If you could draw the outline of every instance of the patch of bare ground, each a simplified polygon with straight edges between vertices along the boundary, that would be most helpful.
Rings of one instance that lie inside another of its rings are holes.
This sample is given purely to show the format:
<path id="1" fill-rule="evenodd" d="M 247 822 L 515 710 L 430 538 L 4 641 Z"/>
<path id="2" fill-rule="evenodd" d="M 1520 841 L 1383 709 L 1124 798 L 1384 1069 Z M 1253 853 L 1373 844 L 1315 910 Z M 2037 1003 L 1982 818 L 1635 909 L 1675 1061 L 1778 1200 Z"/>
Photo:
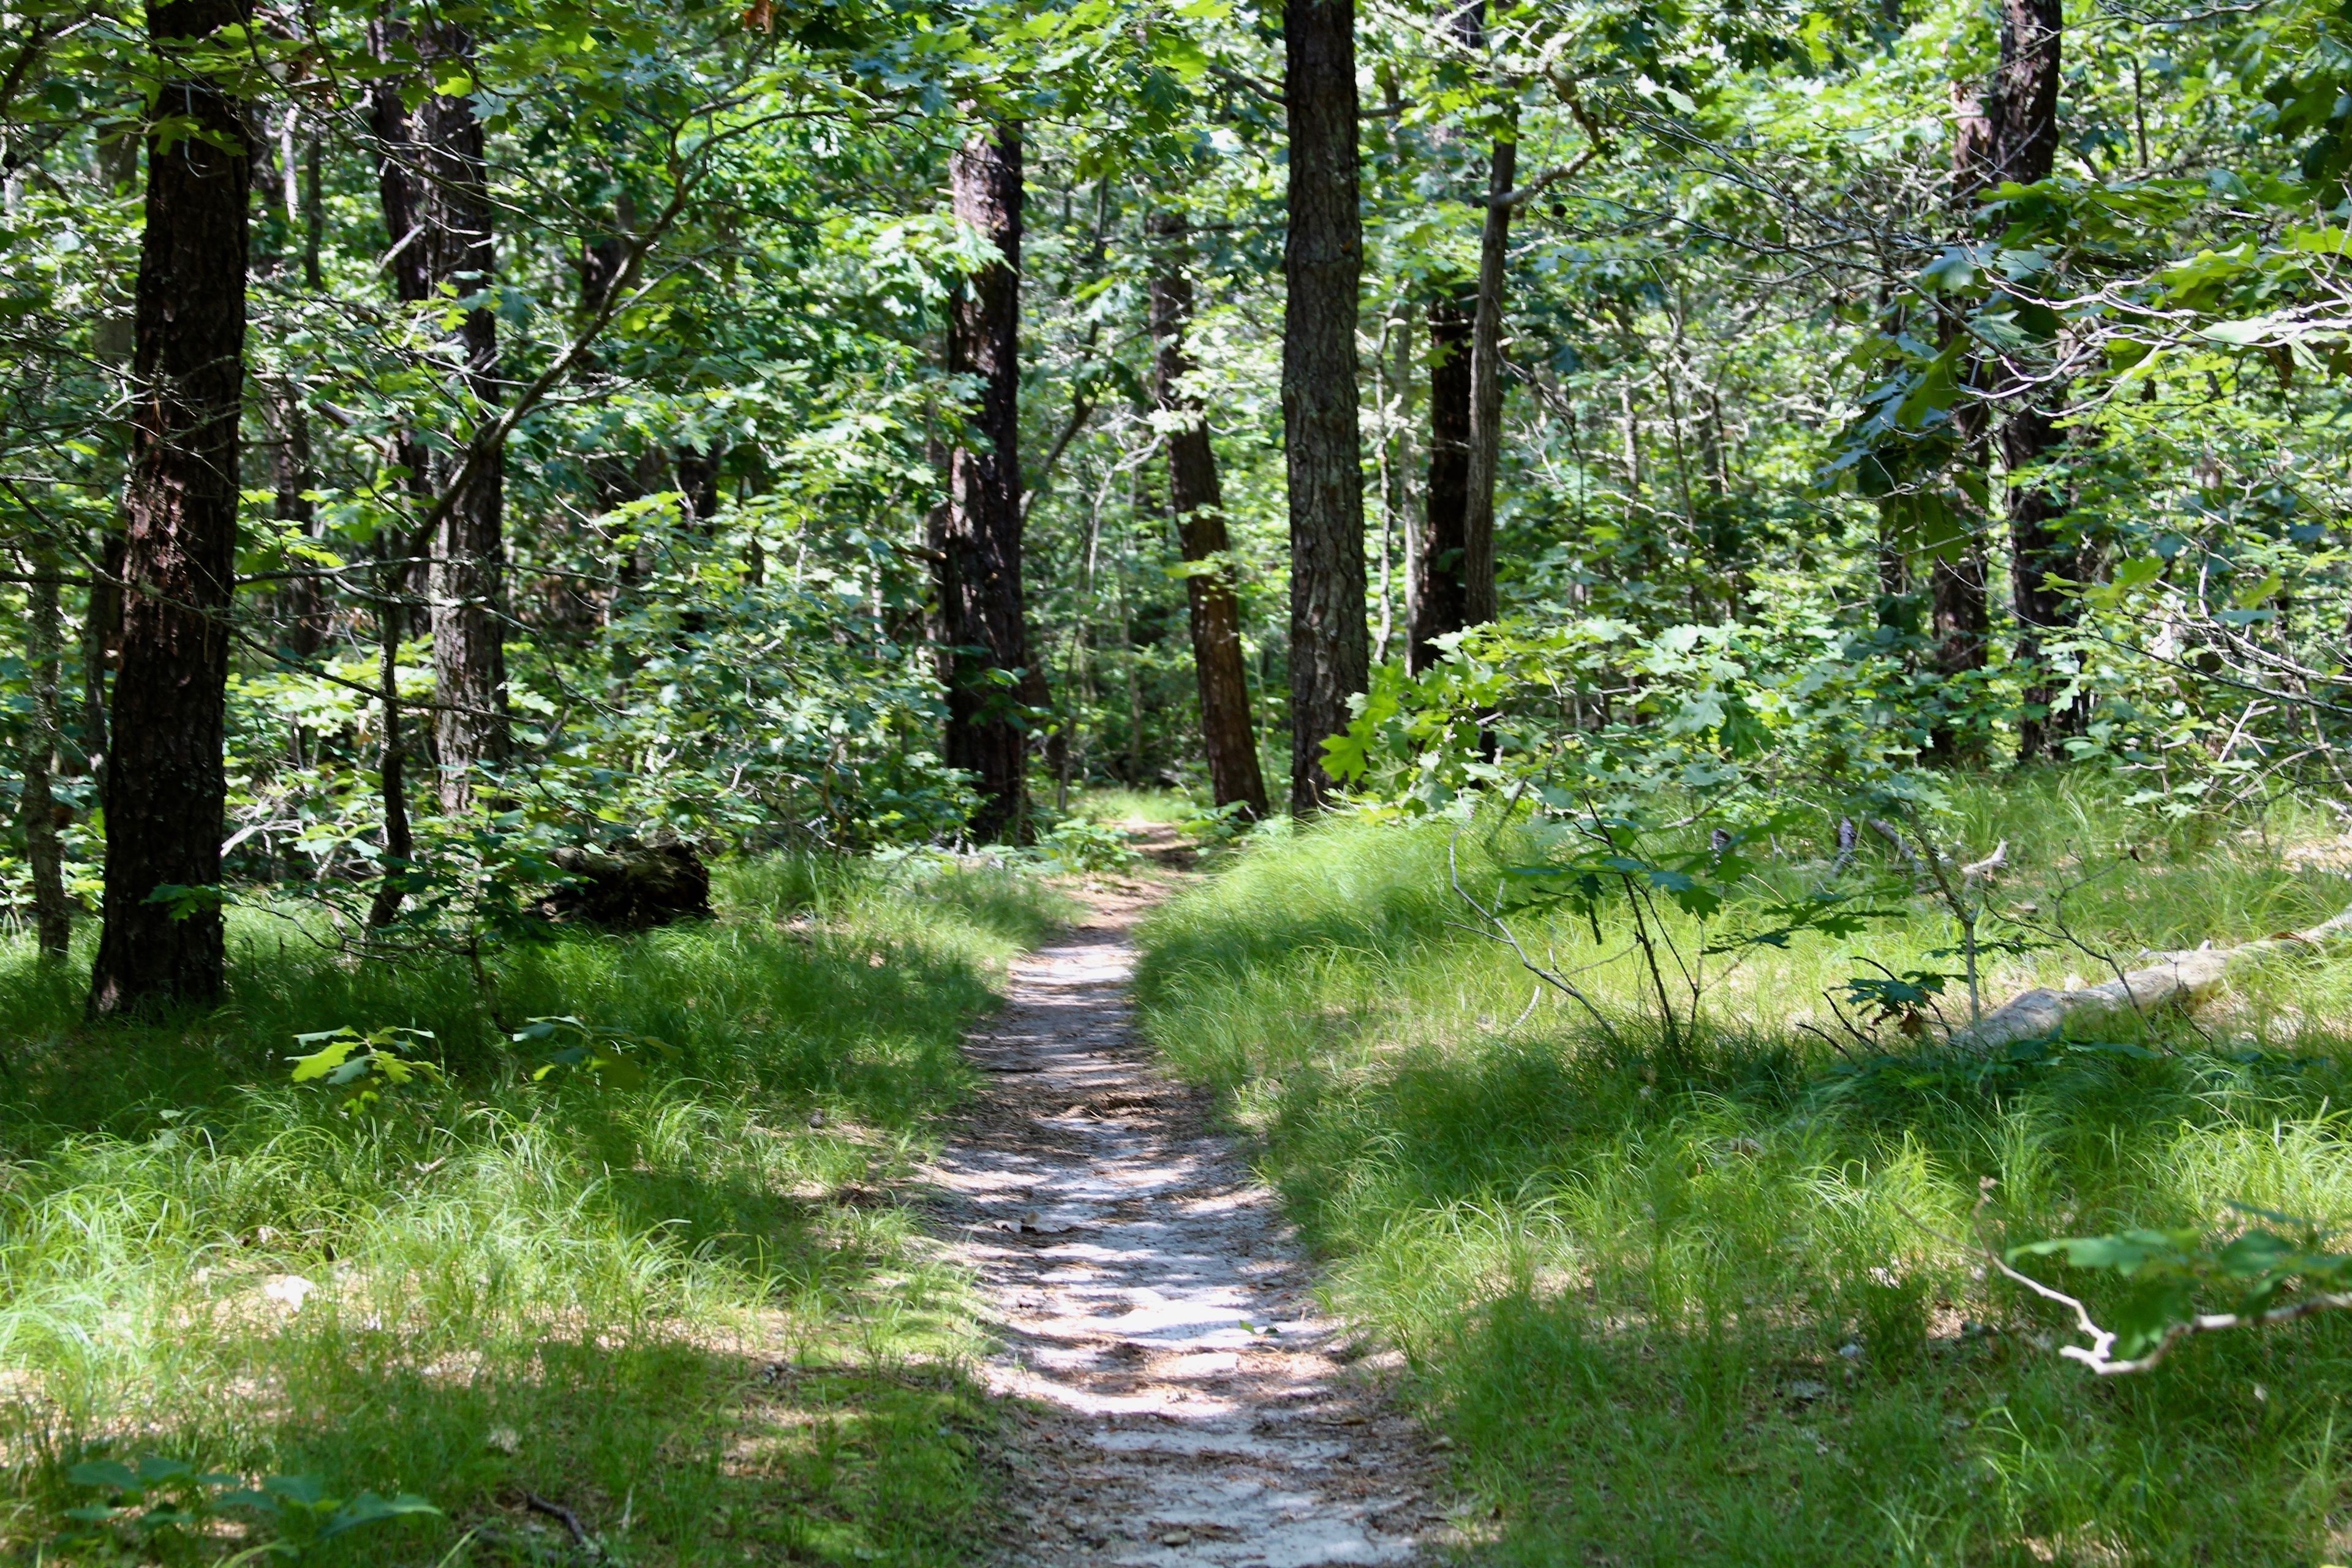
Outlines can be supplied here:
<path id="1" fill-rule="evenodd" d="M 1310 1271 L 1270 1192 L 1255 1182 L 1213 1124 L 1204 1098 L 1160 1074 L 1130 1025 L 1131 926 L 1167 884 L 1097 877 L 1083 889 L 1092 916 L 1013 967 L 1009 1006 L 966 1046 L 986 1085 L 931 1172 L 940 1228 L 953 1253 L 976 1272 L 1000 1342 L 983 1369 L 994 1390 L 1018 1398 L 1003 1556 L 1009 1564 L 1248 1565 L 1252 1568 L 1414 1563 L 1446 1532 L 1433 1497 L 1439 1472 L 1417 1427 L 1384 1398 L 1379 1373 L 1315 1307 Z"/>

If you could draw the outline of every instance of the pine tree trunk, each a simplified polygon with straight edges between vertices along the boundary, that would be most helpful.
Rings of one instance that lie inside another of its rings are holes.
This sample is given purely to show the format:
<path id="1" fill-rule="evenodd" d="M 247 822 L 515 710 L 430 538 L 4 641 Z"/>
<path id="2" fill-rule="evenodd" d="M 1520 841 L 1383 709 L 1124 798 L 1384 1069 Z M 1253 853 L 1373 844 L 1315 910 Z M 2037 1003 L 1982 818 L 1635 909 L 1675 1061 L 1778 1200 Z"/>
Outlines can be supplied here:
<path id="1" fill-rule="evenodd" d="M 243 389 L 249 162 L 244 151 L 246 108 L 214 82 L 178 65 L 194 41 L 250 19 L 244 0 L 163 0 L 147 12 L 164 99 L 205 136 L 150 134 L 144 230 L 134 314 L 132 458 L 128 487 L 121 667 L 115 679 L 107 789 L 104 924 L 88 1005 L 94 1016 L 217 1001 L 225 984 L 225 922 L 216 902 L 152 898 L 161 888 L 217 889 L 226 791 L 223 750 L 236 517 L 238 426 Z"/>
<path id="2" fill-rule="evenodd" d="M 1291 549 L 1292 811 L 1303 815 L 1323 806 L 1338 785 L 1323 767 L 1323 742 L 1348 727 L 1349 698 L 1364 690 L 1370 675 L 1356 331 L 1362 258 L 1353 0 L 1294 0 L 1285 8 L 1286 96 L 1289 154 L 1283 391 Z"/>
<path id="3" fill-rule="evenodd" d="M 467 453 L 462 447 L 436 466 L 431 489 L 447 501 L 432 549 L 428 597 L 436 672 L 436 742 L 441 808 L 454 815 L 471 807 L 480 766 L 502 766 L 510 749 L 503 642 L 503 449 Z M 410 114 L 394 80 L 377 84 L 371 108 L 380 152 L 379 195 L 393 244 L 395 292 L 406 302 L 432 299 L 447 283 L 462 297 L 482 292 L 494 279 L 495 252 L 483 128 L 469 98 L 428 94 Z M 501 397 L 494 312 L 483 307 L 465 312 L 457 332 L 464 363 L 455 390 L 470 407 L 469 430 L 489 422 Z M 460 27 L 436 24 L 414 34 L 415 54 L 426 68 L 470 69 L 472 40 Z M 404 30 L 379 24 L 374 35 L 379 57 L 394 56 Z"/>
<path id="4" fill-rule="evenodd" d="M 1150 284 L 1150 322 L 1156 347 L 1154 396 L 1160 411 L 1181 417 L 1167 433 L 1171 497 L 1182 557 L 1187 563 L 1210 564 L 1186 578 L 1192 644 L 1195 661 L 1203 742 L 1216 805 L 1244 803 L 1252 817 L 1264 817 L 1269 805 L 1255 743 L 1240 633 L 1238 600 L 1214 451 L 1200 401 L 1183 389 L 1181 380 L 1192 368 L 1184 342 L 1194 305 L 1183 217 L 1161 213 L 1151 223 L 1159 251 Z"/>
<path id="5" fill-rule="evenodd" d="M 2061 493 L 2043 479 L 2026 476 L 2064 444 L 2053 412 L 2063 398 L 2052 388 L 2023 390 L 2023 404 L 2011 411 L 1999 434 L 2008 478 L 2007 506 L 2011 537 L 2012 602 L 2017 622 L 2016 659 L 2027 677 L 2019 720 L 2018 757 L 2023 763 L 2056 753 L 2056 738 L 2079 730 L 2081 715 L 2055 710 L 2056 689 L 2044 658 L 2045 638 L 2066 631 L 2074 618 L 2073 601 L 2047 584 L 2051 577 L 2072 578 L 2079 574 L 2079 552 L 2060 525 L 2067 508 Z M 1995 178 L 2028 184 L 2048 178 L 2055 166 L 2063 10 L 2059 0 L 2003 0 L 1994 140 Z"/>
<path id="6" fill-rule="evenodd" d="M 1498 139 L 1494 147 L 1490 167 L 1489 197 L 1482 228 L 1481 255 L 1470 356 L 1471 395 L 1465 504 L 1463 522 L 1465 622 L 1472 626 L 1492 621 L 1498 613 L 1495 531 L 1496 487 L 1501 441 L 1501 329 L 1511 211 L 1507 199 L 1516 180 L 1517 142 Z"/>
<path id="7" fill-rule="evenodd" d="M 945 760 L 970 773 L 982 798 L 971 829 L 981 841 L 1026 837 L 1026 729 L 1021 709 L 1044 698 L 1042 673 L 1030 668 L 1023 585 L 1022 481 L 1019 462 L 1019 273 L 1023 231 L 1023 144 L 1017 123 L 975 132 L 951 161 L 952 205 L 956 217 L 979 231 L 1003 259 L 965 279 L 951 302 L 948 369 L 980 380 L 980 397 L 967 425 L 981 440 L 956 446 L 950 458 L 950 503 L 940 541 L 940 584 L 945 637 L 952 648 Z"/>
<path id="8" fill-rule="evenodd" d="M 1445 290 L 1432 299 L 1429 316 L 1432 368 L 1430 381 L 1430 447 L 1424 515 L 1408 589 L 1408 668 L 1417 675 L 1438 661 L 1435 638 L 1464 629 L 1465 618 L 1464 521 L 1467 504 L 1473 395 L 1472 354 L 1473 311 L 1459 294 Z"/>

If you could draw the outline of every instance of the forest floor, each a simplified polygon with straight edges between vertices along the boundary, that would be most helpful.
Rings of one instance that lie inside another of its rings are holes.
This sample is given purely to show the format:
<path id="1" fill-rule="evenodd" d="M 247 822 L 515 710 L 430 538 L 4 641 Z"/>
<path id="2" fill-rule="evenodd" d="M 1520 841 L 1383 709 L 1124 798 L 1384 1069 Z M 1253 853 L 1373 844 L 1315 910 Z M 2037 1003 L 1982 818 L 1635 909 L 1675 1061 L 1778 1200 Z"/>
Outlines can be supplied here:
<path id="1" fill-rule="evenodd" d="M 982 1368 L 991 1391 L 1017 1400 L 1003 1510 L 1010 1560 L 1020 1563 L 1256 1564 L 1268 1568 L 1408 1562 L 1444 1519 L 1431 1502 L 1434 1468 L 1416 1426 L 1383 1398 L 1381 1367 L 1311 1300 L 1308 1268 L 1272 1192 L 1251 1177 L 1212 1120 L 1209 1098 L 1162 1075 L 1132 1027 L 1133 924 L 1168 885 L 1152 879 L 1087 883 L 1088 917 L 1011 966 L 1009 1003 L 966 1046 L 986 1079 L 930 1171 L 952 1258 L 974 1272 L 1000 1345 Z"/>

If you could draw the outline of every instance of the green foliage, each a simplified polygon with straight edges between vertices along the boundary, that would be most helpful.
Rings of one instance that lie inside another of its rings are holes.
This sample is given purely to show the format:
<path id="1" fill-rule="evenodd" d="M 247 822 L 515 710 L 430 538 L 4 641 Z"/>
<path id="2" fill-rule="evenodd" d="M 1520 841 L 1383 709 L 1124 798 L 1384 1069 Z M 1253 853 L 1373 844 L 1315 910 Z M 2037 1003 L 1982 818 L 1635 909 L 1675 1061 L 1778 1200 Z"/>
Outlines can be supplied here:
<path id="1" fill-rule="evenodd" d="M 570 1016 L 533 1018 L 509 1037 L 515 1044 L 545 1055 L 544 1062 L 530 1072 L 534 1081 L 543 1081 L 559 1072 L 582 1073 L 601 1086 L 621 1090 L 639 1089 L 646 1083 L 646 1064 L 650 1059 L 675 1060 L 677 1051 L 658 1038 L 601 1026 Z"/>
<path id="2" fill-rule="evenodd" d="M 2315 1308 L 2334 1306 L 2352 1282 L 2352 1255 L 2326 1250 L 2326 1233 L 2309 1222 L 2256 1210 L 2254 1215 L 2294 1229 L 2292 1237 L 2261 1226 L 2249 1227 L 2222 1241 L 2195 1229 L 2129 1229 L 2113 1235 L 2038 1241 L 2010 1247 L 2005 1256 L 2011 1265 L 2031 1258 L 2056 1258 L 2076 1269 L 2108 1272 L 2131 1282 L 2134 1288 L 2105 1313 L 2105 1324 L 2116 1336 L 2112 1353 L 2121 1361 L 2147 1359 L 2188 1330 L 2258 1326 L 2267 1316 L 2295 1316 L 2290 1303 Z M 2227 1321 L 2216 1322 L 2200 1311 L 2200 1298 L 2220 1297 Z"/>
<path id="3" fill-rule="evenodd" d="M 256 1488 L 247 1488 L 236 1475 L 199 1471 L 184 1461 L 146 1455 L 132 1465 L 112 1459 L 80 1462 L 68 1471 L 68 1483 L 106 1492 L 110 1500 L 65 1510 L 85 1531 L 60 1538 L 61 1547 L 91 1547 L 113 1539 L 147 1552 L 155 1549 L 158 1531 L 200 1535 L 226 1510 L 277 1532 L 276 1538 L 245 1548 L 224 1561 L 224 1567 L 268 1559 L 299 1560 L 309 1548 L 365 1526 L 402 1518 L 439 1517 L 442 1511 L 422 1498 L 404 1492 L 388 1499 L 368 1490 L 349 1500 L 331 1495 L 317 1476 L 268 1476 Z"/>
<path id="4" fill-rule="evenodd" d="M 1121 870 L 1136 863 L 1139 858 L 1129 834 L 1120 828 L 1074 816 L 1056 824 L 1040 837 L 1039 851 L 1050 864 L 1065 871 L 1082 872 Z"/>
<path id="5" fill-rule="evenodd" d="M 347 1026 L 333 1030 L 296 1036 L 298 1044 L 317 1048 L 294 1058 L 290 1077 L 294 1083 L 319 1081 L 326 1088 L 343 1090 L 340 1110 L 346 1114 L 375 1108 L 385 1095 L 413 1087 L 434 1088 L 445 1080 L 439 1066 L 415 1054 L 435 1038 L 429 1031 L 395 1026 L 362 1033 Z"/>

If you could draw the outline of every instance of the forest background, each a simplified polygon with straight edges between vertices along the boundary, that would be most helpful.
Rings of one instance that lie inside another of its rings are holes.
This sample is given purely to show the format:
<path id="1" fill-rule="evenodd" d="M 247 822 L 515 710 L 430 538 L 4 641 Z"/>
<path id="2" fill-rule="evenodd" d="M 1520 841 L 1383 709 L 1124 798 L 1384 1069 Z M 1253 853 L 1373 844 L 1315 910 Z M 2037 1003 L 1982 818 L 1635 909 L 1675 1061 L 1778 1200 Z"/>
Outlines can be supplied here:
<path id="1" fill-rule="evenodd" d="M 642 1325 L 708 1308 L 784 1313 L 806 1344 L 928 1345 L 945 1286 L 846 1198 L 807 1215 L 774 1194 L 898 1175 L 955 1089 L 953 1031 L 1054 901 L 1005 868 L 1118 863 L 1100 789 L 1178 789 L 1192 835 L 1250 855 L 1159 929 L 1145 999 L 1172 1060 L 1231 1093 L 1368 1316 L 1433 1360 L 1531 1559 L 1594 1530 L 1621 1550 L 1641 1520 L 1541 1501 L 1570 1436 L 1495 1421 L 1515 1366 L 1602 1386 L 1537 1244 L 1559 1212 L 1509 1152 L 1616 1134 L 1559 1117 L 1554 1068 L 1476 1056 L 1454 1112 L 1515 1133 L 1465 1155 L 1387 1091 L 1418 1070 L 1311 1021 L 1417 997 L 1412 1027 L 1513 1040 L 1543 997 L 1608 1048 L 1579 1093 L 1637 1131 L 1608 1158 L 1664 1216 L 1670 1165 L 1762 1157 L 1748 1268 L 1831 1211 L 1864 1215 L 1831 1283 L 1672 1274 L 1667 1245 L 1611 1263 L 1674 1326 L 1792 1289 L 1827 1340 L 1985 1300 L 1964 1247 L 1878 1279 L 1977 1173 L 2020 1194 L 2008 1240 L 2170 1215 L 2164 1289 L 2099 1299 L 2137 1350 L 2164 1354 L 2245 1226 L 2206 1233 L 2236 1200 L 2305 1239 L 2254 1271 L 2256 1293 L 2334 1279 L 2326 1074 L 2278 1089 L 2271 1047 L 2337 1027 L 2322 993 L 2186 1056 L 2115 1024 L 2095 1071 L 2177 1078 L 2012 1093 L 2083 1062 L 2021 1031 L 1922 1068 L 2032 980 L 2070 997 L 2134 956 L 2311 928 L 2339 895 L 2348 635 L 2345 446 L 2352 44 L 2338 9 L 2306 0 L 2209 5 L 1199 4 L 284 5 L 174 0 L 142 10 L 22 0 L 0 13 L 0 510 L 6 900 L 30 942 L 5 999 L 20 1094 L 9 1345 L 45 1382 L 14 1407 L 18 1518 L 56 1526 L 89 1431 L 164 1431 L 238 1459 L 468 1498 L 499 1463 L 586 1466 L 617 1492 L 667 1432 L 510 1426 L 590 1389 L 625 1412 L 727 1380 L 715 1356 L 544 1352 L 550 1312 Z M 2189 1521 L 2066 1468 L 2082 1409 L 2018 1431 L 2000 1501 L 1938 1492 L 1937 1431 L 1912 1431 L 1921 1488 L 1824 1517 L 1994 1552 L 2256 1539 L 2284 1562 L 2334 1528 L 2325 1371 L 2268 1435 Z M 971 1390 L 902 1387 L 872 1368 L 812 1396 L 865 1435 L 793 1461 L 819 1513 L 774 1526 L 797 1552 L 952 1553 Z M 392 1343 L 268 1334 L 216 1275 L 224 1224 L 256 1291 L 364 1257 Z M 340 1410 L 390 1376 L 411 1414 L 358 1455 L 209 1404 L 247 1373 Z M 2218 1147 L 2270 1118 L 2273 1165 L 2122 1153 L 2122 1104 L 2174 1106 Z M 1818 1118 L 1716 1126 L 1818 1068 L 1849 1075 L 1858 1142 L 1824 1152 Z M 2183 1413 L 2153 1394 L 2081 1417 L 2175 1478 Z M 682 1555 L 724 1486 L 669 1479 L 656 1531 Z M 1463 920 L 1511 946 L 1494 968 L 1410 969 Z M 1678 1363 L 1669 1408 L 1788 1347 Z M 580 941 L 716 898 L 705 935 Z M 486 1356 L 481 1402 L 448 1404 L 432 1342 Z M 1581 1473 L 1600 1489 L 1661 1435 L 1633 1427 Z M 419 1280 L 484 1282 L 425 1337 Z M 350 1116 L 288 1096 L 286 1039 Z M 216 1338 L 185 1363 L 167 1350 L 200 1298 Z M 1496 1277 L 1532 1316 L 1463 1324 Z M 676 1048 L 721 1102 L 666 1096 Z M 1703 1455 L 1691 1506 L 1741 1490 Z M 819 1103 L 807 1138 L 745 1142 Z M 1821 1200 L 1831 1152 L 1864 1174 Z"/>
<path id="2" fill-rule="evenodd" d="M 426 17 L 160 8 L 149 23 L 72 7 L 24 12 L 8 58 L 7 521 L 18 558 L 16 901 L 99 897 L 110 702 L 221 727 L 227 772 L 172 809 L 198 821 L 226 792 L 221 871 L 181 819 L 115 856 L 132 921 L 158 887 L 363 887 L 390 859 L 423 890 L 448 860 L 618 834 L 851 847 L 1034 834 L 1074 784 L 1214 779 L 1215 805 L 1323 798 L 1322 747 L 1360 695 L 1570 728 L 1706 698 L 1669 729 L 1718 752 L 1861 744 L 1856 775 L 2018 759 L 2104 761 L 2180 807 L 2332 760 L 2333 647 L 2347 616 L 2336 516 L 2341 134 L 2333 17 L 2315 6 L 2203 13 L 1540 6 L 1349 16 L 1347 64 L 1284 100 L 1279 16 L 1097 5 L 688 10 L 655 26 L 584 7 Z M 125 546 L 123 503 L 164 338 L 134 331 L 143 215 L 177 197 L 142 176 L 141 141 L 195 170 L 234 266 L 149 249 L 149 271 L 244 363 L 235 416 L 187 399 L 208 542 L 176 566 Z M 217 647 L 125 696 L 123 585 L 174 570 Z M 1452 633 L 1494 620 L 1461 668 L 1509 669 L 1497 688 L 1400 696 Z M 1357 131 L 1288 158 L 1313 89 Z M 1316 181 L 1360 192 L 1348 214 L 1285 222 Z M 499 826 L 473 838 L 475 780 L 497 777 Z M 113 755 L 153 793 L 179 764 Z M 1413 742 L 1424 798 L 1454 763 Z"/>

